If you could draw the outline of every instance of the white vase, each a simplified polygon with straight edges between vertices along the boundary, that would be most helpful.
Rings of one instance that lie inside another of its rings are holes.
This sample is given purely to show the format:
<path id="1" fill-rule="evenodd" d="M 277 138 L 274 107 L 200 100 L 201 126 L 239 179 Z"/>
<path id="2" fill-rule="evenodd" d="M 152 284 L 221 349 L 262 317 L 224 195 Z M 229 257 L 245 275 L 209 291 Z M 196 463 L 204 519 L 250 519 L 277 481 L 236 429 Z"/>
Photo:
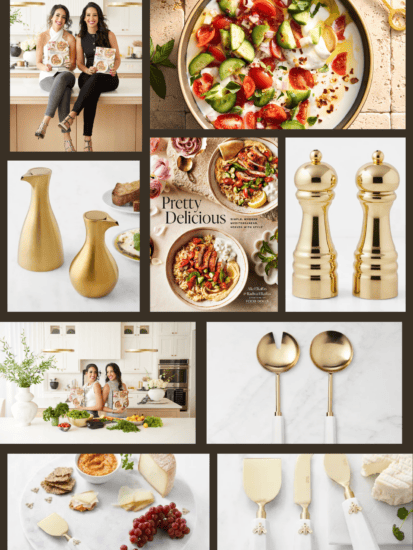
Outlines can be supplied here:
<path id="1" fill-rule="evenodd" d="M 16 420 L 19 426 L 30 426 L 32 421 L 35 417 L 37 413 L 38 409 L 37 404 L 33 403 L 32 400 L 34 396 L 30 391 L 30 388 L 19 388 L 15 396 L 16 401 L 11 407 L 11 411 L 13 416 Z"/>
<path id="2" fill-rule="evenodd" d="M 25 51 L 23 54 L 23 59 L 28 62 L 29 66 L 37 65 L 36 64 L 36 50 L 31 50 L 29 51 Z"/>
<path id="3" fill-rule="evenodd" d="M 165 394 L 165 389 L 155 388 L 154 389 L 150 389 L 148 392 L 148 394 L 151 400 L 155 401 L 159 401 L 163 398 Z"/>

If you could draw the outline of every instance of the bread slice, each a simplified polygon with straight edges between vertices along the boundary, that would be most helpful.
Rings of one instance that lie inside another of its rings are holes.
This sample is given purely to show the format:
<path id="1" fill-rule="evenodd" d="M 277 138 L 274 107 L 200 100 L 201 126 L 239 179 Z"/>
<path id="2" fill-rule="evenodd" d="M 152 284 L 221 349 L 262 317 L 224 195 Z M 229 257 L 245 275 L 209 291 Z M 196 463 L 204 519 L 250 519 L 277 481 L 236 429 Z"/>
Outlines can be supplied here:
<path id="1" fill-rule="evenodd" d="M 135 182 L 125 183 L 126 184 L 117 183 L 112 193 L 112 203 L 118 206 L 123 206 L 134 201 L 140 200 L 140 181 L 133 181 Z"/>
<path id="2" fill-rule="evenodd" d="M 140 212 L 140 200 L 137 200 L 133 201 L 133 208 L 134 212 Z"/>

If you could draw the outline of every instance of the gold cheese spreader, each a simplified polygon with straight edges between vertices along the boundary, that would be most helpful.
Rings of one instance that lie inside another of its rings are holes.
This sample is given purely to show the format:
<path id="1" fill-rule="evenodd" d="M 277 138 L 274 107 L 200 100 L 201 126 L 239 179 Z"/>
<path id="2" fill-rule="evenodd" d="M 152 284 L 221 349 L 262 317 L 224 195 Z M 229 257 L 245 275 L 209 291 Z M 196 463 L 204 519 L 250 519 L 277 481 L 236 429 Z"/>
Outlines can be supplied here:
<path id="1" fill-rule="evenodd" d="M 363 508 L 351 489 L 350 484 L 351 473 L 349 464 L 345 454 L 326 454 L 324 461 L 325 471 L 330 478 L 344 488 L 344 495 L 345 499 L 342 505 L 343 510 L 352 545 L 354 550 L 380 550 L 372 530 L 366 518 L 363 513 Z"/>
<path id="2" fill-rule="evenodd" d="M 64 537 L 68 541 L 69 545 L 74 547 L 80 550 L 92 550 L 79 540 L 72 537 L 68 536 L 69 527 L 67 523 L 61 516 L 56 513 L 53 513 L 36 524 L 44 531 L 44 532 L 51 536 L 58 537 Z"/>
<path id="3" fill-rule="evenodd" d="M 278 494 L 280 490 L 282 474 L 281 469 L 281 459 L 267 458 L 248 458 L 243 460 L 243 484 L 246 495 L 254 502 L 258 505 L 257 515 L 253 522 L 250 537 L 250 548 L 253 550 L 265 550 L 270 548 L 268 529 L 269 525 L 266 521 L 266 516 L 265 505 L 272 501 Z"/>

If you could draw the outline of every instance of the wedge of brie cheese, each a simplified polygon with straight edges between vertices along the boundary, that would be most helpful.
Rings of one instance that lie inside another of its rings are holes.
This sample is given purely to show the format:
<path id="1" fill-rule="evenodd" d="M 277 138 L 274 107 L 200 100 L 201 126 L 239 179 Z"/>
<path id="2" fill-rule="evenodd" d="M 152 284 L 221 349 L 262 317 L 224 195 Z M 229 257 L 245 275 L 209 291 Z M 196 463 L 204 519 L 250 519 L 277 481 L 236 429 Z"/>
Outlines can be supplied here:
<path id="1" fill-rule="evenodd" d="M 114 506 L 121 507 L 127 511 L 137 511 L 143 509 L 147 507 L 154 502 L 154 497 L 152 492 L 142 489 L 132 489 L 126 486 L 122 486 L 119 491 L 118 498 L 118 503 L 112 505 Z"/>
<path id="2" fill-rule="evenodd" d="M 413 500 L 413 471 L 412 467 L 413 461 L 413 455 L 409 454 L 363 454 L 362 475 L 366 477 L 375 474 L 379 474 L 375 481 L 372 491 L 372 496 L 376 499 L 391 505 L 399 505 L 408 503 Z"/>

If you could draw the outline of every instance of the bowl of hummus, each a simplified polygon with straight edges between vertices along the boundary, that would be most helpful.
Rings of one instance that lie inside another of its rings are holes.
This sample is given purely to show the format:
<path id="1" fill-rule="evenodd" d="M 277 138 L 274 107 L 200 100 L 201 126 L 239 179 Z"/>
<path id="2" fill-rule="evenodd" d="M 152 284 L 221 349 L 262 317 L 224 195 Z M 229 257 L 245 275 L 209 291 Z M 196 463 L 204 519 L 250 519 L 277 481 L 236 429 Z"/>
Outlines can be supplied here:
<path id="1" fill-rule="evenodd" d="M 63 58 L 61 54 L 53 54 L 50 59 L 50 61 L 51 65 L 55 67 L 60 66 L 63 64 Z"/>
<path id="2" fill-rule="evenodd" d="M 121 464 L 121 456 L 118 454 L 75 454 L 75 466 L 76 470 L 81 477 L 92 484 L 101 484 L 105 483 L 115 475 L 120 468 Z"/>
<path id="3" fill-rule="evenodd" d="M 181 36 L 178 54 L 178 70 L 181 89 L 191 112 L 203 128 L 230 129 L 340 129 L 349 127 L 363 106 L 370 90 L 373 68 L 373 53 L 368 32 L 361 16 L 352 0 L 234 0 L 199 0 L 188 18 Z"/>
<path id="4" fill-rule="evenodd" d="M 102 60 L 101 60 L 96 63 L 96 68 L 98 73 L 105 73 L 108 69 L 108 63 Z"/>
<path id="5" fill-rule="evenodd" d="M 169 251 L 166 262 L 166 276 L 171 289 L 178 298 L 194 309 L 203 310 L 213 310 L 221 308 L 233 302 L 242 292 L 248 277 L 248 259 L 244 250 L 239 242 L 227 233 L 210 227 L 189 230 L 182 235 L 174 242 Z"/>
<path id="6" fill-rule="evenodd" d="M 278 205 L 278 147 L 269 140 L 256 138 L 258 139 L 229 139 L 220 144 L 211 156 L 208 169 L 208 183 L 215 198 L 225 208 L 233 213 L 244 216 L 256 216 L 272 210 Z"/>

